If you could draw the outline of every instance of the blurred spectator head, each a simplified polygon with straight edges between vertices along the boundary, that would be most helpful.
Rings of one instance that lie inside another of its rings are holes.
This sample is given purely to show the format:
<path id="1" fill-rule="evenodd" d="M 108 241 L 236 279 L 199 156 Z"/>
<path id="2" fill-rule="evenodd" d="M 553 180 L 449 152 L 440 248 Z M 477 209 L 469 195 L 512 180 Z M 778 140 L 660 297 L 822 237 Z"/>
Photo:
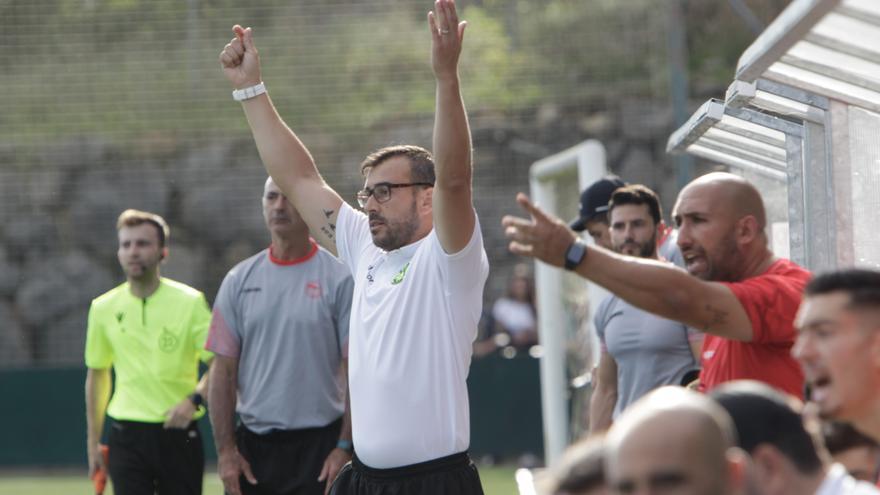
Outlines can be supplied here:
<path id="1" fill-rule="evenodd" d="M 707 397 L 680 387 L 661 387 L 636 402 L 619 417 L 608 432 L 606 448 L 606 478 L 610 492 L 615 494 L 672 493 L 683 495 L 725 495 L 741 492 L 745 485 L 747 458 L 741 450 L 735 447 L 735 432 L 731 419 L 723 409 Z"/>
<path id="2" fill-rule="evenodd" d="M 839 463 L 844 466 L 850 475 L 856 479 L 873 483 L 877 482 L 877 472 L 880 465 L 880 444 L 869 437 L 859 432 L 851 424 L 834 421 L 827 421 L 822 424 L 822 434 L 825 446 L 835 462 Z"/>
<path id="3" fill-rule="evenodd" d="M 600 436 L 594 436 L 577 442 L 567 448 L 562 457 L 556 465 L 548 468 L 538 480 L 539 492 L 543 495 L 606 495 L 604 468 L 604 439 Z"/>

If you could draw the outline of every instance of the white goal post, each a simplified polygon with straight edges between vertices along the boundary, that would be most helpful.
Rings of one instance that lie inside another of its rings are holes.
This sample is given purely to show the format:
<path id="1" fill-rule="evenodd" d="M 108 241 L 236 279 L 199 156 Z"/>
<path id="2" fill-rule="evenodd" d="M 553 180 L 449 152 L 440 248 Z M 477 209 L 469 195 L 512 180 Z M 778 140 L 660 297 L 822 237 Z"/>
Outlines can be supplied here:
<path id="1" fill-rule="evenodd" d="M 548 466 L 554 463 L 566 447 L 569 439 L 569 417 L 567 409 L 568 381 L 566 374 L 566 356 L 567 336 L 573 333 L 573 321 L 571 308 L 565 304 L 567 286 L 564 271 L 536 261 L 535 276 L 540 340 L 543 352 L 540 364 L 543 425 L 545 459 Z M 579 194 L 584 188 L 607 174 L 605 147 L 597 140 L 588 140 L 578 145 L 535 162 L 530 169 L 530 187 L 532 199 L 543 209 L 568 221 L 572 211 L 577 212 Z M 591 316 L 607 292 L 596 285 L 579 278 L 577 290 L 585 291 Z M 591 362 L 598 360 L 598 347 L 595 341 L 595 330 L 591 324 L 590 335 L 593 340 Z M 569 193 L 564 196 L 559 192 L 566 187 Z M 572 194 L 572 187 L 576 184 L 578 189 Z"/>

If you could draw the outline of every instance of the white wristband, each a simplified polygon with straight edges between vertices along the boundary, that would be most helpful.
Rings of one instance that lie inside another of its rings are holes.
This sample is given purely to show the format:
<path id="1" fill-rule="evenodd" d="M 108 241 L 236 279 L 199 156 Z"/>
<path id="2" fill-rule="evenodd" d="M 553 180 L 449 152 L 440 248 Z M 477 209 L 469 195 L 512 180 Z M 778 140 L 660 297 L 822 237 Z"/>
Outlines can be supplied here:
<path id="1" fill-rule="evenodd" d="M 240 102 L 246 100 L 253 98 L 261 94 L 266 93 L 266 88 L 264 83 L 260 82 L 259 84 L 241 89 L 233 90 L 232 95 L 233 99 Z"/>

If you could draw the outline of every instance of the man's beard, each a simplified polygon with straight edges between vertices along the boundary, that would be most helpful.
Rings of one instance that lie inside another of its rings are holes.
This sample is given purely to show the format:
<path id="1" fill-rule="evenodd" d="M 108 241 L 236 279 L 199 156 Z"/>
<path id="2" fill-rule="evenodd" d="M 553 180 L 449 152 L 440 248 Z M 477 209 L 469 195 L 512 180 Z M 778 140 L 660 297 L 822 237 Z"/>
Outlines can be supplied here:
<path id="1" fill-rule="evenodd" d="M 656 233 L 645 243 L 638 243 L 634 241 L 628 240 L 618 246 L 614 246 L 614 250 L 619 253 L 623 254 L 623 248 L 633 245 L 637 246 L 637 252 L 632 256 L 637 256 L 643 258 L 653 258 L 656 252 Z"/>
<path id="2" fill-rule="evenodd" d="M 370 220 L 377 219 L 383 222 L 385 226 L 385 236 L 379 236 L 373 235 L 373 241 L 376 246 L 386 251 L 392 251 L 411 243 L 413 238 L 419 227 L 416 202 L 414 198 L 410 211 L 410 215 L 406 218 L 400 221 L 390 222 L 384 217 L 380 215 L 371 213 L 369 217 Z"/>

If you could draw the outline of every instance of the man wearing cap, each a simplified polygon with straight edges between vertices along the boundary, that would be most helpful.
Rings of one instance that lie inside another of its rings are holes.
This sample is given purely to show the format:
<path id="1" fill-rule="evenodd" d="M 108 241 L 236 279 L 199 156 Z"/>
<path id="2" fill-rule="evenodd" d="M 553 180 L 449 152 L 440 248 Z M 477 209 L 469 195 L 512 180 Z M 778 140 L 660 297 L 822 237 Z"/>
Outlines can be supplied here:
<path id="1" fill-rule="evenodd" d="M 612 249 L 607 213 L 609 209 L 609 202 L 614 191 L 628 184 L 616 175 L 608 175 L 590 185 L 581 192 L 580 200 L 579 217 L 570 222 L 570 228 L 577 232 L 587 231 L 592 238 L 595 244 L 607 249 Z M 664 227 L 663 231 L 658 238 L 659 252 L 660 256 L 678 266 L 684 267 L 684 261 L 676 243 L 677 231 L 670 227 Z"/>

